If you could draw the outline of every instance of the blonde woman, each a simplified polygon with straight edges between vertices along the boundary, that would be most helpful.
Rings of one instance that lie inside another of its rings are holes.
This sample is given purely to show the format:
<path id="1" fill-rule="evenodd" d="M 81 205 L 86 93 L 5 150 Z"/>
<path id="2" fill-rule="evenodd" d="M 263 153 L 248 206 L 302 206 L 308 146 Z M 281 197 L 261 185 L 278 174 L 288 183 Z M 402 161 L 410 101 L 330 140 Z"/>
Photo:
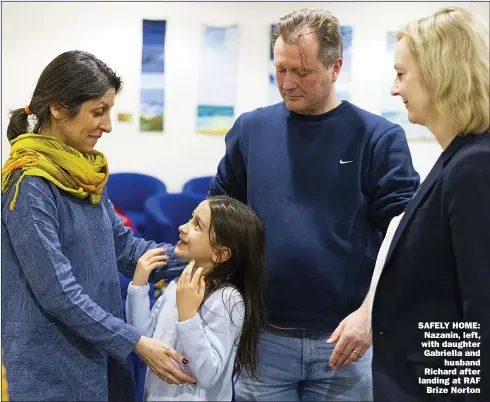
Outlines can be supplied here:
<path id="1" fill-rule="evenodd" d="M 490 154 L 489 59 L 488 28 L 467 10 L 453 7 L 443 9 L 406 27 L 399 32 L 394 65 L 397 75 L 392 88 L 392 95 L 400 97 L 407 108 L 410 122 L 426 126 L 444 150 L 407 209 L 394 235 L 375 293 L 372 320 L 374 354 L 373 367 L 374 402 L 443 401 L 490 401 L 490 212 Z M 421 343 L 429 340 L 428 334 L 457 334 L 461 337 L 450 341 L 479 341 L 462 349 L 444 347 L 441 339 L 431 348 L 423 347 Z M 472 327 L 466 333 L 474 333 L 471 339 L 463 337 L 462 330 L 455 329 L 455 323 L 462 322 Z M 472 374 L 461 369 L 478 362 Z M 477 357 L 470 357 L 464 353 L 470 349 L 481 354 Z"/>

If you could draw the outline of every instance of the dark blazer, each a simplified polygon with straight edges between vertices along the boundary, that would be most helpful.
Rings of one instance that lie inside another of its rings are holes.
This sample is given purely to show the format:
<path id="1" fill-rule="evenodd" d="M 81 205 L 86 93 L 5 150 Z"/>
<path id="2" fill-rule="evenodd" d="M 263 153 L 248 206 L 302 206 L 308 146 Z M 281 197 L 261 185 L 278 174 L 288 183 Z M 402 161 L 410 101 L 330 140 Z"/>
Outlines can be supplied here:
<path id="1" fill-rule="evenodd" d="M 490 401 L 490 133 L 455 138 L 443 152 L 407 208 L 392 241 L 373 301 L 372 329 L 373 333 L 373 366 L 374 402 L 451 401 Z M 480 342 L 480 357 L 465 357 L 468 348 L 460 349 L 444 347 L 443 341 L 458 342 L 458 339 L 429 339 L 425 333 L 458 333 L 462 341 Z M 480 360 L 480 366 L 469 367 L 474 370 L 480 370 L 478 384 L 464 384 L 461 371 L 465 366 L 447 366 L 445 360 L 461 360 L 468 361 Z M 456 370 L 456 378 L 461 377 L 461 383 L 448 385 L 419 383 L 419 378 L 449 378 L 450 375 L 430 374 L 425 371 L 431 369 Z M 429 355 L 423 350 L 442 351 L 451 349 L 461 350 L 462 357 Z M 478 329 L 462 331 L 453 330 L 453 322 L 478 322 Z M 420 323 L 450 323 L 447 330 L 421 329 Z M 456 393 L 452 387 L 463 389 L 468 387 L 479 388 L 481 394 Z M 426 387 L 448 388 L 449 394 L 427 393 Z M 420 343 L 431 340 L 439 341 L 439 347 L 425 348 Z M 462 332 L 477 332 L 480 338 L 464 338 Z"/>

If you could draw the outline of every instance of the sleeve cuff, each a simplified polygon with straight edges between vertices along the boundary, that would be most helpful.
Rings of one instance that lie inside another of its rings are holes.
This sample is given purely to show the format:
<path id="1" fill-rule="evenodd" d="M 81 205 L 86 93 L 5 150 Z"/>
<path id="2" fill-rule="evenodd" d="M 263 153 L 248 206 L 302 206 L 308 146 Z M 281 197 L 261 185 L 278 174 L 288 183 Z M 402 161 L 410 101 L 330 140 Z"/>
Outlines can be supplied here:
<path id="1" fill-rule="evenodd" d="M 176 324 L 176 329 L 178 334 L 183 334 L 187 332 L 191 332 L 197 330 L 201 331 L 202 330 L 202 326 L 201 321 L 199 315 L 199 313 L 195 313 L 197 314 L 192 318 L 182 322 L 178 321 Z"/>
<path id="2" fill-rule="evenodd" d="M 141 334 L 139 330 L 132 326 L 128 324 L 124 323 L 123 327 L 118 333 L 119 336 L 116 343 L 116 340 L 107 346 L 108 353 L 122 361 L 126 359 L 134 349 L 137 344 L 141 338 Z"/>
<path id="3" fill-rule="evenodd" d="M 129 283 L 127 291 L 128 295 L 129 295 L 139 296 L 148 295 L 149 289 L 149 284 L 147 284 L 144 286 L 136 286 L 132 284 L 132 282 Z"/>
<path id="4" fill-rule="evenodd" d="M 142 335 L 141 334 L 139 330 L 133 327 L 128 324 L 129 328 L 128 335 L 129 341 L 132 343 L 133 347 L 129 352 L 133 351 L 134 348 L 141 338 Z"/>

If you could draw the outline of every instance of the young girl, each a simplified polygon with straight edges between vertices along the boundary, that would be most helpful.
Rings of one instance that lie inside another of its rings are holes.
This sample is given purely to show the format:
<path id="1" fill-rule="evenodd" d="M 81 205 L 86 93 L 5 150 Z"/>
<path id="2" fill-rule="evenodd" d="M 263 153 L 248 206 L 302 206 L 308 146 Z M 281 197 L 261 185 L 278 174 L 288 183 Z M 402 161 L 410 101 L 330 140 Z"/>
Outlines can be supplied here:
<path id="1" fill-rule="evenodd" d="M 189 263 L 180 277 L 172 281 L 150 312 L 147 281 L 152 270 L 160 266 L 159 250 L 151 250 L 140 258 L 132 282 L 129 286 L 126 309 L 128 323 L 139 329 L 144 335 L 162 340 L 186 357 L 185 365 L 175 364 L 196 379 L 196 384 L 175 385 L 177 379 L 168 377 L 164 381 L 148 370 L 145 388 L 145 400 L 206 400 L 211 401 L 232 400 L 232 380 L 245 369 L 250 376 L 255 376 L 259 332 L 264 322 L 263 291 L 265 280 L 264 247 L 264 231 L 262 221 L 245 205 L 227 196 L 217 196 L 201 202 L 194 212 L 190 221 L 179 228 L 180 239 L 173 253 Z"/>

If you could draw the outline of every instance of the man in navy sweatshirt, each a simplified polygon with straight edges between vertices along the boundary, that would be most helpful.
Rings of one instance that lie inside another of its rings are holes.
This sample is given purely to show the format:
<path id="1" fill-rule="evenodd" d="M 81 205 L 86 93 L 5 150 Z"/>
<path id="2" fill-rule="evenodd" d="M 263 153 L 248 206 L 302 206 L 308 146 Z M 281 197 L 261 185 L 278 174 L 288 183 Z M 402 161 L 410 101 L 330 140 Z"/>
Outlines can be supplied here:
<path id="1" fill-rule="evenodd" d="M 342 66 L 343 43 L 338 20 L 325 10 L 301 10 L 282 17 L 274 33 L 274 59 L 278 86 L 284 102 L 242 114 L 226 136 L 226 153 L 211 184 L 210 195 L 227 194 L 249 205 L 265 221 L 268 276 L 267 293 L 268 323 L 262 332 L 259 347 L 258 381 L 242 376 L 237 383 L 236 400 L 285 401 L 372 401 L 370 335 L 367 331 L 368 305 L 364 303 L 382 238 L 392 218 L 402 213 L 419 185 L 419 176 L 413 166 L 405 134 L 402 128 L 336 97 L 334 87 Z"/>

